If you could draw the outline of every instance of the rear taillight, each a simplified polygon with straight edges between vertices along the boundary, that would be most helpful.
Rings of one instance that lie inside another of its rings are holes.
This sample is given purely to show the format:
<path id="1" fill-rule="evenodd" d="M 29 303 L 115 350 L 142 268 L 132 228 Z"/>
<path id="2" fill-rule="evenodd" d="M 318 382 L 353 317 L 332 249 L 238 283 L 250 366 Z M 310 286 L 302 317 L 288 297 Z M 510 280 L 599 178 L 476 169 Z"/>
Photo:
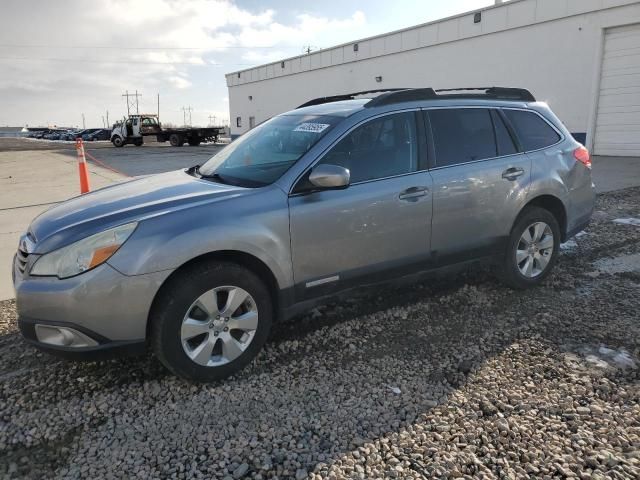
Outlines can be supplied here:
<path id="1" fill-rule="evenodd" d="M 592 164 L 590 154 L 588 148 L 581 146 L 574 151 L 574 156 L 576 160 L 577 160 L 590 169 L 592 168 Z"/>

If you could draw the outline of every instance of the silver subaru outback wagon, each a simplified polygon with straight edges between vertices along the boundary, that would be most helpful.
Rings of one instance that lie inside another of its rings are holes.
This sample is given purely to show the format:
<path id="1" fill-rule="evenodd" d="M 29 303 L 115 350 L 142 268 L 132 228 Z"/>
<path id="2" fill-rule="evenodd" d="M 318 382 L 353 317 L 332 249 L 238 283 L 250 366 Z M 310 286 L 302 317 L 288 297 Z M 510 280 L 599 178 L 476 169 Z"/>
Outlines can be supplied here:
<path id="1" fill-rule="evenodd" d="M 526 89 L 494 88 L 436 92 L 430 88 L 369 92 L 317 99 L 265 122 L 220 151 L 204 165 L 136 179 L 65 201 L 36 218 L 20 241 L 13 270 L 20 330 L 28 341 L 49 352 L 74 357 L 126 354 L 150 346 L 164 365 L 176 374 L 192 380 L 209 381 L 226 377 L 250 362 L 260 352 L 274 321 L 293 316 L 316 303 L 358 285 L 482 259 L 490 260 L 507 286 L 520 289 L 535 286 L 548 276 L 557 260 L 559 245 L 586 226 L 592 214 L 595 197 L 589 152 L 574 139 L 545 103 L 538 103 Z"/>

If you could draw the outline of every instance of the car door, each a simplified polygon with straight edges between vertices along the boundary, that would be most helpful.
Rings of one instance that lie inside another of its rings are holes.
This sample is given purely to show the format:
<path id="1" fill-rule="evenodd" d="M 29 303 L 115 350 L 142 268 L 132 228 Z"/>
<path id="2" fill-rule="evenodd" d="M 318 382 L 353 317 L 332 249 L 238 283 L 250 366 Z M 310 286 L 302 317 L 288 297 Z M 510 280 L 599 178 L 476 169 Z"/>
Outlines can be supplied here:
<path id="1" fill-rule="evenodd" d="M 289 199 L 292 258 L 297 300 L 323 295 L 365 281 L 376 281 L 384 271 L 388 275 L 418 268 L 430 258 L 430 234 L 432 209 L 431 192 L 432 181 L 419 152 L 417 121 L 419 112 L 407 111 L 383 115 L 364 122 L 346 134 L 324 154 L 316 164 L 340 165 L 350 170 L 351 182 L 347 189 L 335 190 L 314 190 L 308 181 L 309 170 L 295 186 Z"/>
<path id="2" fill-rule="evenodd" d="M 526 198 L 531 172 L 531 160 L 527 155 L 518 151 L 515 138 L 505 122 L 502 114 L 498 109 L 457 107 L 425 110 L 425 120 L 433 149 L 433 163 L 431 171 L 433 179 L 433 199 L 432 252 L 437 263 L 445 264 L 468 260 L 500 252 L 503 247 L 518 213 Z"/>

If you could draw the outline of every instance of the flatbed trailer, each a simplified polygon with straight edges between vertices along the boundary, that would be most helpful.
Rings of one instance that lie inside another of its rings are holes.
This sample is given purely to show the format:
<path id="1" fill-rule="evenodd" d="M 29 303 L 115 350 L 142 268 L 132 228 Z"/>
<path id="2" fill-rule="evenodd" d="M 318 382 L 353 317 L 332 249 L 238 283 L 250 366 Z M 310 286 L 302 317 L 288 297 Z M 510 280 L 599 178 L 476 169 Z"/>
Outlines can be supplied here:
<path id="1" fill-rule="evenodd" d="M 118 147 L 122 147 L 129 143 L 139 147 L 143 145 L 145 136 L 155 136 L 158 142 L 164 142 L 169 141 L 172 146 L 179 147 L 187 143 L 192 146 L 197 146 L 203 142 L 216 142 L 224 130 L 224 127 L 193 127 L 171 128 L 163 129 L 155 114 L 136 114 L 124 119 L 113 126 L 110 139 L 114 146 Z"/>
<path id="2" fill-rule="evenodd" d="M 163 129 L 158 133 L 156 133 L 156 138 L 158 142 L 164 142 L 168 141 L 173 146 L 182 146 L 185 142 L 192 146 L 197 146 L 202 142 L 217 142 L 218 138 L 222 132 L 223 128 L 221 127 L 205 127 L 203 128 L 177 128 Z"/>

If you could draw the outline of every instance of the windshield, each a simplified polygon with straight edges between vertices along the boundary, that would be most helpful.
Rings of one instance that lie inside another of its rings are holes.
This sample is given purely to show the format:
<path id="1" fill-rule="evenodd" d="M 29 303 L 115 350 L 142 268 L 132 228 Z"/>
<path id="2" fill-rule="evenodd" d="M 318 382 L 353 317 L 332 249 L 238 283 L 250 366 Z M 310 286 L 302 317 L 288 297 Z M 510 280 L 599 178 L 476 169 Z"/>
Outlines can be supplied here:
<path id="1" fill-rule="evenodd" d="M 200 168 L 199 172 L 204 176 L 214 176 L 223 182 L 248 187 L 257 187 L 271 184 L 276 180 L 294 164 L 334 126 L 343 119 L 339 117 L 311 115 L 287 115 L 273 118 L 246 133 L 219 152 Z"/>

